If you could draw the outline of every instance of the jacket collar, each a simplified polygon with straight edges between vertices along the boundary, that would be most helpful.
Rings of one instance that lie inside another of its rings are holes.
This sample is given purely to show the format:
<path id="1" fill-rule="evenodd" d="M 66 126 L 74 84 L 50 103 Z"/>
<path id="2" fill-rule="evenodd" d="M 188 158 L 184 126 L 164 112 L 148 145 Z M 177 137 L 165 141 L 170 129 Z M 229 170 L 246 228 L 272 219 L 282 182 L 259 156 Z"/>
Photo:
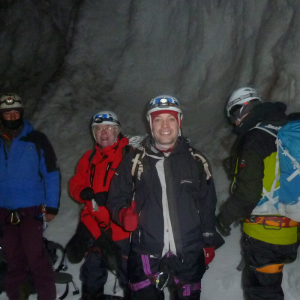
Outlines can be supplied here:
<path id="1" fill-rule="evenodd" d="M 146 152 L 150 155 L 154 155 L 159 157 L 163 157 L 165 156 L 163 151 L 158 150 L 154 145 L 154 140 L 152 136 L 148 136 L 143 140 L 142 145 L 144 148 L 145 146 Z M 181 152 L 189 148 L 188 140 L 185 138 L 181 136 L 179 136 L 170 154 L 171 155 L 173 155 Z"/>
<path id="2" fill-rule="evenodd" d="M 238 134 L 243 134 L 249 130 L 254 127 L 259 123 L 266 124 L 271 124 L 275 126 L 280 126 L 284 125 L 287 121 L 287 117 L 285 113 L 286 109 L 286 105 L 281 102 L 276 102 L 274 103 L 270 102 L 267 102 L 256 105 L 242 121 L 242 123 L 237 127 L 235 127 L 234 132 Z"/>
<path id="3" fill-rule="evenodd" d="M 107 155 L 112 152 L 116 152 L 119 147 L 123 148 L 124 146 L 128 144 L 128 138 L 124 137 L 119 135 L 116 142 L 110 146 L 106 147 L 102 149 L 98 144 L 95 145 L 95 149 L 98 151 L 100 151 L 103 155 Z"/>

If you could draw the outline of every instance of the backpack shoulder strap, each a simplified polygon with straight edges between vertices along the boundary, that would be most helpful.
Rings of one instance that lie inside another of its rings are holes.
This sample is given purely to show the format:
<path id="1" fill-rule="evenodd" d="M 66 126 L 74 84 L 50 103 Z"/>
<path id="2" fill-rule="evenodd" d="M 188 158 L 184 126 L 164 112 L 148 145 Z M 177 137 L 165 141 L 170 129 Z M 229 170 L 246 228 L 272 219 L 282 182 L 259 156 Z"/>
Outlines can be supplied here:
<path id="1" fill-rule="evenodd" d="M 249 130 L 258 129 L 259 129 L 266 132 L 270 134 L 276 138 L 277 138 L 277 134 L 278 132 L 281 127 L 279 126 L 274 126 L 270 124 L 266 125 L 261 125 L 261 123 L 259 123 L 254 127 Z"/>
<path id="2" fill-rule="evenodd" d="M 200 164 L 202 164 L 204 168 L 204 170 L 206 174 L 206 180 L 209 180 L 212 176 L 207 159 L 201 154 L 193 148 L 191 146 L 189 150 L 190 150 L 191 154 L 197 162 L 197 164 L 199 172 L 201 172 L 201 168 L 202 169 Z"/>
<path id="3" fill-rule="evenodd" d="M 271 186 L 270 192 L 266 192 L 268 191 L 263 187 L 263 193 L 274 206 L 276 204 L 276 200 L 274 198 L 274 192 L 276 187 L 277 181 L 278 181 L 280 177 L 280 173 L 279 156 L 278 157 L 279 152 L 279 148 L 278 131 L 279 131 L 281 127 L 277 127 L 270 124 L 264 125 L 263 124 L 259 123 L 254 127 L 249 130 L 258 129 L 259 129 L 268 133 L 274 137 L 275 137 L 276 141 L 275 141 L 277 149 L 276 155 L 275 172 L 275 177 Z"/>
<path id="4" fill-rule="evenodd" d="M 143 166 L 142 159 L 144 158 L 145 154 L 145 149 L 144 147 L 140 145 L 138 148 L 134 149 L 134 157 L 132 160 L 131 174 L 133 179 L 134 187 L 137 179 L 141 180 L 140 179 L 140 177 L 143 171 Z"/>
<path id="5" fill-rule="evenodd" d="M 135 186 L 136 179 L 140 179 L 140 177 L 143 171 L 143 166 L 142 159 L 144 158 L 145 154 L 145 149 L 141 144 L 138 148 L 134 149 L 135 152 L 134 157 L 132 161 L 131 173 L 133 180 Z M 191 154 L 197 162 L 197 164 L 199 172 L 202 172 L 203 167 L 205 169 L 204 170 L 206 174 L 206 180 L 208 180 L 212 176 L 207 159 L 199 152 L 194 149 L 194 148 L 190 147 L 190 150 Z"/>

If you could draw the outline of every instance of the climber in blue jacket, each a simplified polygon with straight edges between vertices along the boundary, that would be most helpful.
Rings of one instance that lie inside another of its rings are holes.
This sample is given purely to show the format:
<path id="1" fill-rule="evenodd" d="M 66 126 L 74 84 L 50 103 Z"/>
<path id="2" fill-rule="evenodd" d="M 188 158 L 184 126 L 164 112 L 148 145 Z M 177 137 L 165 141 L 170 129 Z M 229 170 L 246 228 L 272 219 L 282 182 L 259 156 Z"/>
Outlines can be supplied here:
<path id="1" fill-rule="evenodd" d="M 33 129 L 30 123 L 23 119 L 24 109 L 21 98 L 15 94 L 5 94 L 0 99 L 0 226 L 2 230 L 1 245 L 8 267 L 5 283 L 5 290 L 9 300 L 19 300 L 25 283 L 28 277 L 28 271 L 31 276 L 39 300 L 56 300 L 56 291 L 53 270 L 43 246 L 43 220 L 52 221 L 58 212 L 60 187 L 60 176 L 54 151 L 47 137 L 42 133 Z"/>

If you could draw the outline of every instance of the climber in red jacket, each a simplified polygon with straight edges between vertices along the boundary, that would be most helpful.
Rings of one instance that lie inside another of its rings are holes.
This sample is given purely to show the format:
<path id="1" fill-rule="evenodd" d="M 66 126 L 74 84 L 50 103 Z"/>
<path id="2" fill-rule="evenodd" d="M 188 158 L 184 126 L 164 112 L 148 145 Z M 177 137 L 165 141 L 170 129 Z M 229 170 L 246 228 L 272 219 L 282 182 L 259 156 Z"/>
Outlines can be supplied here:
<path id="1" fill-rule="evenodd" d="M 125 289 L 127 284 L 126 272 L 127 258 L 129 250 L 129 233 L 111 220 L 108 210 L 105 206 L 111 179 L 123 157 L 125 148 L 128 143 L 128 139 L 121 134 L 121 126 L 115 113 L 110 111 L 102 111 L 93 116 L 92 125 L 92 132 L 96 142 L 95 148 L 86 152 L 80 160 L 76 169 L 76 173 L 70 181 L 69 191 L 72 197 L 78 202 L 83 204 L 81 215 L 80 231 L 90 232 L 89 248 L 81 269 L 80 277 L 82 281 L 82 300 L 91 299 L 102 299 L 104 290 L 104 285 L 107 279 L 107 270 L 109 269 L 117 275 L 121 287 Z"/>

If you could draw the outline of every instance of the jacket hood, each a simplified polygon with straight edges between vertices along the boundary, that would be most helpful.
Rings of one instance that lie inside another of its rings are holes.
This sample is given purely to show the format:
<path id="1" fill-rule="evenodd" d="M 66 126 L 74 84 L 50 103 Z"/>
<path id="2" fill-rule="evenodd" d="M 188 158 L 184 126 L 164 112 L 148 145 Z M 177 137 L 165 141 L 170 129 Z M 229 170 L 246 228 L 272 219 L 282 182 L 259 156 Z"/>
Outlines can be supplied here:
<path id="1" fill-rule="evenodd" d="M 283 126 L 287 121 L 287 116 L 285 113 L 286 109 L 286 105 L 281 102 L 267 102 L 256 105 L 242 121 L 240 125 L 234 129 L 234 132 L 238 134 L 242 134 L 246 132 L 252 128 L 259 123 L 266 124 L 270 124 L 276 126 Z"/>

